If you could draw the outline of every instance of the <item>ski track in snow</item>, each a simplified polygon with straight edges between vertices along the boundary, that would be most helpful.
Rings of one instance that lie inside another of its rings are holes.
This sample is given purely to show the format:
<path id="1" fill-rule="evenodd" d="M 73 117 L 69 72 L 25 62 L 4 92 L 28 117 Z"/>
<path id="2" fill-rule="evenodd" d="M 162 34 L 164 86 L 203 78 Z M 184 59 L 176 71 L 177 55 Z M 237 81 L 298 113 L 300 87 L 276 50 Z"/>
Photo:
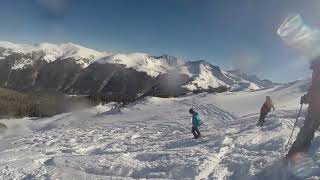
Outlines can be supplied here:
<path id="1" fill-rule="evenodd" d="M 16 127 L 17 134 L 7 132 L 2 135 L 0 151 L 0 179 L 117 179 L 205 179 L 220 180 L 224 179 L 237 180 L 252 179 L 265 168 L 280 159 L 283 148 L 286 143 L 297 113 L 297 109 L 281 109 L 269 114 L 264 127 L 260 128 L 255 127 L 260 114 L 252 114 L 248 113 L 238 117 L 236 112 L 229 112 L 219 107 L 219 103 L 212 100 L 216 95 L 196 95 L 194 96 L 168 99 L 152 98 L 128 106 L 119 113 L 109 113 L 110 106 L 103 106 L 43 119 L 24 119 L 15 121 L 21 123 L 21 127 L 9 123 L 9 127 Z M 200 129 L 203 135 L 200 139 L 192 139 L 190 120 L 191 116 L 187 113 L 190 107 L 194 107 L 201 114 L 204 124 Z M 13 120 L 3 120 L 7 123 Z M 293 97 L 298 98 L 300 94 Z"/>

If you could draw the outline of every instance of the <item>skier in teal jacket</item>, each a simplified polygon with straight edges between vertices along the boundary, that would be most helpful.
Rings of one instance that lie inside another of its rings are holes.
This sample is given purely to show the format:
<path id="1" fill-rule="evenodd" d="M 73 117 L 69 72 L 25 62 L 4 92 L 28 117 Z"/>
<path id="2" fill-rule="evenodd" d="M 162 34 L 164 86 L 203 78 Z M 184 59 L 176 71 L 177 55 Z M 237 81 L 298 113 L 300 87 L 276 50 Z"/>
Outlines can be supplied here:
<path id="1" fill-rule="evenodd" d="M 195 139 L 199 138 L 201 136 L 200 132 L 198 128 L 200 126 L 201 122 L 201 121 L 197 112 L 195 112 L 192 108 L 191 110 L 190 108 L 189 113 L 192 114 L 192 132 L 194 136 Z"/>

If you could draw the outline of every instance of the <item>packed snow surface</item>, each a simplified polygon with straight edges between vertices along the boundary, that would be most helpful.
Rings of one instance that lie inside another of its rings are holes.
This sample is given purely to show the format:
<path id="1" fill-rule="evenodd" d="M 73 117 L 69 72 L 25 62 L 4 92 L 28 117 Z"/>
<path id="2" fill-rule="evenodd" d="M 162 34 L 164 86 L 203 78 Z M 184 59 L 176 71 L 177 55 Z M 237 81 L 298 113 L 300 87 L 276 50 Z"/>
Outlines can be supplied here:
<path id="1" fill-rule="evenodd" d="M 64 179 L 68 180 L 95 179 L 215 179 L 243 180 L 254 179 L 264 170 L 282 157 L 282 152 L 294 123 L 299 107 L 300 96 L 304 94 L 308 88 L 308 84 L 304 80 L 262 91 L 216 94 L 201 94 L 176 98 L 164 99 L 151 97 L 127 106 L 119 111 L 119 106 L 115 103 L 42 119 L 32 118 L 0 120 L 8 126 L 8 130 L 1 133 L 0 160 L 0 179 Z M 266 95 L 270 95 L 273 99 L 276 110 L 268 115 L 265 126 L 257 129 L 256 124 L 259 117 L 258 113 Z M 187 110 L 191 107 L 199 112 L 204 124 L 200 129 L 203 136 L 198 139 L 193 139 L 191 132 L 190 117 Z M 320 164 L 318 152 L 313 157 L 316 164 Z M 316 143 L 314 149 L 318 149 L 320 143 Z M 314 142 L 319 142 L 318 136 Z M 298 130 L 296 130 L 293 137 L 297 134 Z M 299 127 L 303 119 L 300 119 Z"/>

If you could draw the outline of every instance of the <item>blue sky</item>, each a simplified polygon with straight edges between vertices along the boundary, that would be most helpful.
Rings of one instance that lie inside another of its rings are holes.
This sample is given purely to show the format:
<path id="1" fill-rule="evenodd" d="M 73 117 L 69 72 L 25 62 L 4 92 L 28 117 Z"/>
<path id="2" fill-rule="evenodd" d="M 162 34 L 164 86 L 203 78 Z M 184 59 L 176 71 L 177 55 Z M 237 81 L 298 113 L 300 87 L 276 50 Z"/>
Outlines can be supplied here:
<path id="1" fill-rule="evenodd" d="M 320 28 L 320 0 L 314 0 L 173 0 L 99 0 L 95 1 L 83 0 L 1 0 L 0 5 L 0 40 L 28 43 L 51 42 L 56 43 L 71 42 L 95 49 L 116 52 L 145 52 L 154 55 L 168 54 L 191 60 L 205 59 L 225 69 L 241 68 L 245 71 L 280 82 L 292 81 L 298 78 L 305 77 L 310 74 L 308 62 L 300 55 L 293 50 L 285 46 L 275 32 L 286 16 L 291 13 L 300 13 L 306 23 Z"/>

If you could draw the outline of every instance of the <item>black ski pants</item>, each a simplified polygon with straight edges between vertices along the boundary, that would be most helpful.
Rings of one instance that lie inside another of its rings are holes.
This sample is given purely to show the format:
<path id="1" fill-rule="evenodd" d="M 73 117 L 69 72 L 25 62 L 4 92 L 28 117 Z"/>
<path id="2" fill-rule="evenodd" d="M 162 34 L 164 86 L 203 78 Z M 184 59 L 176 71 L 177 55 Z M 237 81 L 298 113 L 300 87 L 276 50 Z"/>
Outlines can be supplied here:
<path id="1" fill-rule="evenodd" d="M 261 126 L 262 127 L 265 121 L 265 119 L 268 113 L 262 112 L 261 111 L 259 121 L 257 125 L 257 126 Z"/>
<path id="2" fill-rule="evenodd" d="M 192 128 L 192 132 L 194 136 L 194 138 L 197 138 L 201 136 L 199 135 L 201 135 L 199 130 L 197 126 L 193 126 Z"/>

